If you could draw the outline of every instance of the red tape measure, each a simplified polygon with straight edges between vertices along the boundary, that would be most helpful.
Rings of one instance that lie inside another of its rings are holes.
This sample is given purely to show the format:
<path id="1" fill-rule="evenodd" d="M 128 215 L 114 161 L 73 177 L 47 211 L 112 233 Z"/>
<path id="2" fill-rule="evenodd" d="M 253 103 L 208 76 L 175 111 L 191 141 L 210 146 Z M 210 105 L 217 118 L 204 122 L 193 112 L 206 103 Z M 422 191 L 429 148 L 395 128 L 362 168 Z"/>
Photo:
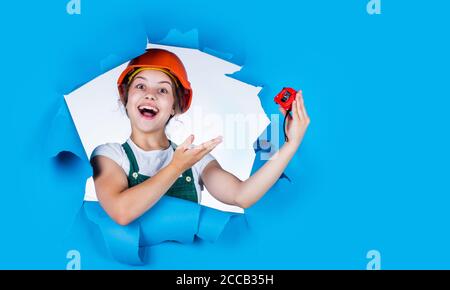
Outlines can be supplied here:
<path id="1" fill-rule="evenodd" d="M 292 104 L 295 98 L 297 92 L 294 89 L 285 87 L 281 90 L 281 92 L 276 95 L 274 99 L 275 103 L 279 104 L 283 108 L 286 110 L 285 118 L 284 119 L 283 124 L 283 128 L 285 137 L 285 141 L 289 141 L 286 132 L 286 120 L 287 118 L 290 114 L 292 108 Z"/>
<path id="2" fill-rule="evenodd" d="M 285 87 L 281 90 L 281 92 L 276 95 L 274 99 L 275 103 L 279 104 L 286 110 L 291 110 L 292 103 L 294 100 L 297 92 L 294 89 Z"/>

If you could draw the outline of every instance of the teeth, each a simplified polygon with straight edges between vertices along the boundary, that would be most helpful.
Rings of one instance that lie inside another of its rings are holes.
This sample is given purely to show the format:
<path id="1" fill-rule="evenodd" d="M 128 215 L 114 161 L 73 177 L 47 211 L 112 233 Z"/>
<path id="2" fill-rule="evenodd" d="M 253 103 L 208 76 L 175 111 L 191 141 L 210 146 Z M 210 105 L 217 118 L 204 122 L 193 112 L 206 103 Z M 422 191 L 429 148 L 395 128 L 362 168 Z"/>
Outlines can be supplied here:
<path id="1" fill-rule="evenodd" d="M 147 105 L 142 105 L 137 108 L 140 110 L 146 109 L 148 110 L 152 110 L 152 111 L 157 113 L 159 110 L 155 107 Z"/>

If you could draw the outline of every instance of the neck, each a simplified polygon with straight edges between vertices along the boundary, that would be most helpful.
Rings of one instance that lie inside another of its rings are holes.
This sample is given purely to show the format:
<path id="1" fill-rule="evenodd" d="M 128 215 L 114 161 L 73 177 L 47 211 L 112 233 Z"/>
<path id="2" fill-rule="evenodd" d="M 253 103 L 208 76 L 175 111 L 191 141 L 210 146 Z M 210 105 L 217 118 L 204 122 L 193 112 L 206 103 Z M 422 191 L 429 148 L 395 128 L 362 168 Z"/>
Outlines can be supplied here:
<path id="1" fill-rule="evenodd" d="M 145 151 L 155 150 L 159 150 L 168 148 L 170 144 L 168 139 L 164 131 L 165 130 L 160 130 L 146 133 L 140 132 L 136 130 L 132 130 L 130 138 L 136 145 Z"/>

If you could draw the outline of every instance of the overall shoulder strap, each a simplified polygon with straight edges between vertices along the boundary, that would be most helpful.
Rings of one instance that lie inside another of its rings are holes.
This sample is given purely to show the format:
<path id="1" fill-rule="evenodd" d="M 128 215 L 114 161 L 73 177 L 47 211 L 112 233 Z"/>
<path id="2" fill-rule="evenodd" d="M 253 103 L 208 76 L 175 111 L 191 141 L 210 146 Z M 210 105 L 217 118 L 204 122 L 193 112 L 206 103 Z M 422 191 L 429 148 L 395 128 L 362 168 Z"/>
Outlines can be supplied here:
<path id="1" fill-rule="evenodd" d="M 177 144 L 176 144 L 172 141 L 169 139 L 169 141 L 174 151 L 176 150 L 177 146 Z"/>
<path id="2" fill-rule="evenodd" d="M 122 144 L 122 145 L 127 155 L 128 159 L 130 163 L 130 176 L 133 172 L 137 172 L 136 173 L 139 171 L 139 167 L 134 154 L 130 146 L 127 142 L 126 142 Z"/>

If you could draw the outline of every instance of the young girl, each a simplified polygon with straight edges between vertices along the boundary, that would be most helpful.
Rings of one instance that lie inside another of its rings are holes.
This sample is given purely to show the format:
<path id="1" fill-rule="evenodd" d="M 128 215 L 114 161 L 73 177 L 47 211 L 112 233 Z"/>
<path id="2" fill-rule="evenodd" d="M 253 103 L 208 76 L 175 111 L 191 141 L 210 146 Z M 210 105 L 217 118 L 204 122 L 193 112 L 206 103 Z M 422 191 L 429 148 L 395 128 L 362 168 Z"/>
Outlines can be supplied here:
<path id="1" fill-rule="evenodd" d="M 191 104 L 192 92 L 185 69 L 180 59 L 173 53 L 160 49 L 149 49 L 142 55 L 132 60 L 119 78 L 118 86 L 121 99 L 131 123 L 131 135 L 124 144 L 108 143 L 96 147 L 91 156 L 96 194 L 101 205 L 111 218 L 121 225 L 127 225 L 149 210 L 165 194 L 199 203 L 201 199 L 200 193 L 203 186 L 219 201 L 244 208 L 250 207 L 260 199 L 278 179 L 300 145 L 310 121 L 305 108 L 300 90 L 292 106 L 292 116 L 288 116 L 286 132 L 288 139 L 276 154 L 248 179 L 244 181 L 223 169 L 210 153 L 223 140 L 220 136 L 197 146 L 193 146 L 194 136 L 190 135 L 183 143 L 177 146 L 168 139 L 165 133 L 165 126 L 174 115 L 186 112 Z M 285 116 L 286 112 L 280 105 L 280 110 Z"/>

